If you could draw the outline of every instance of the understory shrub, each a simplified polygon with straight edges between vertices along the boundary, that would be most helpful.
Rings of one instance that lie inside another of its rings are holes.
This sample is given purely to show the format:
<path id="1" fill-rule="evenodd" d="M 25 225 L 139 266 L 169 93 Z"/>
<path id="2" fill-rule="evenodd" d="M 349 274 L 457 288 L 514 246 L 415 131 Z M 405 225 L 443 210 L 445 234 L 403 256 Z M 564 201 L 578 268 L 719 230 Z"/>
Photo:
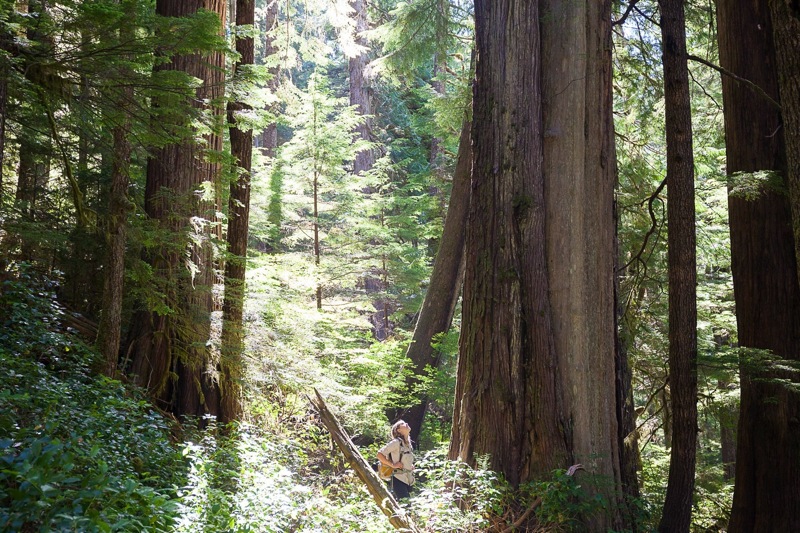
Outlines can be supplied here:
<path id="1" fill-rule="evenodd" d="M 51 291 L 52 286 L 21 273 L 20 279 L 3 281 L 0 296 L 0 365 L 4 370 L 0 375 L 0 531 L 154 531 L 172 531 L 176 509 L 174 486 L 182 484 L 184 465 L 177 448 L 171 444 L 168 424 L 137 391 L 118 382 L 94 375 L 90 370 L 97 355 L 67 332 L 60 332 L 59 317 L 62 312 Z"/>

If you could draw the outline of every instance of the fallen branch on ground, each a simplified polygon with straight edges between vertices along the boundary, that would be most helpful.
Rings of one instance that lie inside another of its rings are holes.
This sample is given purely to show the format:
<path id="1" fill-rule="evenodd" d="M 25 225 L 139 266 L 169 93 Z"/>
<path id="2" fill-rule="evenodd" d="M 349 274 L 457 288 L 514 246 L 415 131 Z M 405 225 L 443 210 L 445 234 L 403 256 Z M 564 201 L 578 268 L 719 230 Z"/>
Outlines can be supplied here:
<path id="1" fill-rule="evenodd" d="M 337 419 L 327 407 L 319 392 L 315 389 L 315 398 L 308 398 L 317 410 L 323 423 L 330 433 L 334 441 L 350 465 L 359 477 L 366 485 L 368 490 L 380 508 L 389 519 L 390 523 L 400 531 L 415 533 L 421 533 L 420 529 L 415 525 L 412 519 L 397 502 L 384 484 L 361 454 Z"/>

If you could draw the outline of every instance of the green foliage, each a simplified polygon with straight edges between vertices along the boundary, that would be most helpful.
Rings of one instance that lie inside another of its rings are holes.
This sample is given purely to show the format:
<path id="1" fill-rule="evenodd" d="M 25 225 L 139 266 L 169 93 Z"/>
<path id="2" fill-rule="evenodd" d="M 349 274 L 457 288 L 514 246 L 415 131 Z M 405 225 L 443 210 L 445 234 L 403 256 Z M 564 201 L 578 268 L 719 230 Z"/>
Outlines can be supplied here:
<path id="1" fill-rule="evenodd" d="M 169 426 L 138 393 L 117 382 L 93 376 L 90 369 L 97 356 L 71 336 L 57 331 L 61 309 L 55 304 L 51 285 L 39 282 L 22 271 L 18 280 L 3 281 L 0 303 L 5 315 L 0 328 L 0 363 L 6 370 L 0 377 L 0 526 L 3 530 L 71 531 L 172 531 L 175 508 L 174 494 L 170 487 L 181 480 L 179 455 L 169 440 Z"/>
<path id="2" fill-rule="evenodd" d="M 486 468 L 487 457 L 480 459 L 478 468 L 472 468 L 460 461 L 446 460 L 447 446 L 441 446 L 428 452 L 416 460 L 416 474 L 420 481 L 411 501 L 410 508 L 417 521 L 425 525 L 429 530 L 439 532 L 473 532 L 484 531 L 490 524 L 489 515 L 501 515 L 512 494 L 510 487 L 493 472 Z"/>
<path id="3" fill-rule="evenodd" d="M 757 172 L 738 172 L 731 174 L 728 178 L 728 184 L 731 196 L 742 198 L 749 201 L 752 201 L 769 192 L 777 193 L 783 195 L 787 194 L 786 185 L 783 178 L 780 173 L 773 171 L 759 171 Z"/>
<path id="4" fill-rule="evenodd" d="M 420 377 L 420 384 L 411 400 L 424 396 L 429 402 L 420 437 L 420 448 L 425 449 L 435 448 L 440 443 L 449 441 L 451 432 L 452 416 L 454 405 L 454 394 L 456 379 L 460 321 L 457 317 L 453 326 L 446 334 L 441 334 L 435 337 L 432 343 L 433 348 L 437 352 L 439 361 L 437 368 L 426 367 L 426 375 Z M 456 312 L 456 317 L 461 315 Z"/>
<path id="5" fill-rule="evenodd" d="M 547 480 L 532 483 L 522 489 L 541 498 L 541 503 L 535 511 L 539 523 L 544 527 L 557 528 L 566 531 L 582 531 L 585 527 L 582 520 L 591 515 L 602 512 L 607 506 L 607 502 L 599 495 L 590 496 L 577 481 L 576 476 L 569 476 L 565 470 L 557 470 L 552 472 L 552 478 Z"/>
<path id="6" fill-rule="evenodd" d="M 192 436 L 184 452 L 191 466 L 188 484 L 182 491 L 178 532 L 196 532 L 215 531 L 277 533 L 287 531 L 355 531 L 385 532 L 391 529 L 380 512 L 359 487 L 360 483 L 351 471 L 343 470 L 339 459 L 324 449 L 324 437 L 314 425 L 302 423 L 293 428 L 287 425 L 267 431 L 244 425 L 228 436 L 215 435 L 206 431 Z"/>

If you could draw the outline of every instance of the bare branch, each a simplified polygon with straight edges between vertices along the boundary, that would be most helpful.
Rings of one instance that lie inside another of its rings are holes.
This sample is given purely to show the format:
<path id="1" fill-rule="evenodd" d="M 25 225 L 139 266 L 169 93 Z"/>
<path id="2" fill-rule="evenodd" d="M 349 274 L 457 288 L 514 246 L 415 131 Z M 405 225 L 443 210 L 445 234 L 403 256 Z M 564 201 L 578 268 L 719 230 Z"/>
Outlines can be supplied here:
<path id="1" fill-rule="evenodd" d="M 745 85 L 765 99 L 779 110 L 781 110 L 781 105 L 771 97 L 759 86 L 753 82 L 739 76 L 724 68 L 692 54 L 687 54 L 687 59 L 695 61 L 711 68 Z"/>

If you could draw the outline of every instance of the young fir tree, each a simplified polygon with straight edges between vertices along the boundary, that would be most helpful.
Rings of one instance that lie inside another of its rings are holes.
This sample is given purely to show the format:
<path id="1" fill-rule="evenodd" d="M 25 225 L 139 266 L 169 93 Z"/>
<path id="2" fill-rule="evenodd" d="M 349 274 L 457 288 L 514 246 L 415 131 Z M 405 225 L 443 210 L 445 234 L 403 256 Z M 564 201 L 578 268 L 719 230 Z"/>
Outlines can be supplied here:
<path id="1" fill-rule="evenodd" d="M 316 283 L 314 299 L 317 309 L 322 309 L 323 292 L 330 277 L 330 268 L 323 266 L 323 258 L 329 234 L 344 232 L 342 214 L 345 205 L 350 209 L 357 200 L 357 182 L 351 178 L 348 184 L 347 164 L 352 164 L 356 154 L 367 146 L 357 141 L 358 134 L 355 127 L 361 120 L 343 98 L 335 98 L 332 94 L 323 70 L 319 69 L 310 75 L 307 90 L 298 92 L 295 100 L 286 112 L 292 123 L 296 125 L 291 139 L 282 148 L 280 154 L 286 174 L 290 174 L 294 182 L 289 188 L 308 199 L 308 204 L 298 207 L 310 224 L 311 247 L 314 258 Z"/>

